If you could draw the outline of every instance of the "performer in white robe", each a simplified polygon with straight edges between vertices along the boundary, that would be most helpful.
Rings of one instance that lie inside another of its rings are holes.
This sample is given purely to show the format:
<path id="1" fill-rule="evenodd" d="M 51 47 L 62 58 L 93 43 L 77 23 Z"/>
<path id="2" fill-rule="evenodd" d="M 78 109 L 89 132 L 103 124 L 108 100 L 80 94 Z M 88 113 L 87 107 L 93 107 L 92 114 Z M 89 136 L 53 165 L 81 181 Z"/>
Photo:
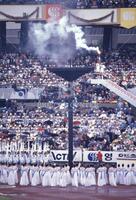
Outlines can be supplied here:
<path id="1" fill-rule="evenodd" d="M 57 186 L 57 168 L 55 166 L 53 169 L 52 167 L 52 172 L 51 179 L 50 186 L 54 187 Z"/>
<path id="2" fill-rule="evenodd" d="M 57 186 L 60 186 L 61 174 L 61 169 L 58 165 L 56 168 L 56 177 L 57 181 L 55 182 L 57 182 Z"/>
<path id="3" fill-rule="evenodd" d="M 73 167 L 71 170 L 72 184 L 72 186 L 78 187 L 79 183 L 78 180 L 80 179 L 78 178 L 79 172 L 79 167 Z"/>
<path id="4" fill-rule="evenodd" d="M 93 167 L 88 167 L 86 171 L 87 173 L 86 172 L 86 177 L 85 186 L 89 186 L 96 185 L 96 179 L 95 168 Z"/>
<path id="5" fill-rule="evenodd" d="M 50 166 L 49 167 L 48 180 L 49 186 L 51 186 L 51 180 L 53 173 L 53 168 L 54 167 Z"/>
<path id="6" fill-rule="evenodd" d="M 6 153 L 2 153 L 1 151 L 0 158 L 0 163 L 4 164 L 8 163 L 8 154 Z"/>
<path id="7" fill-rule="evenodd" d="M 15 153 L 13 159 L 14 164 L 18 164 L 19 162 L 19 154 L 17 153 Z"/>
<path id="8" fill-rule="evenodd" d="M 25 156 L 23 152 L 21 152 L 21 154 L 19 156 L 19 160 L 21 165 L 23 165 L 27 162 L 25 160 Z"/>
<path id="9" fill-rule="evenodd" d="M 62 187 L 66 187 L 68 185 L 67 174 L 67 167 L 65 166 L 61 168 L 61 172 L 59 173 L 61 173 L 60 178 L 60 186 Z"/>
<path id="10" fill-rule="evenodd" d="M 32 177 L 31 181 L 31 185 L 34 186 L 36 186 L 40 184 L 40 180 L 39 167 L 37 166 L 36 165 L 33 169 Z"/>
<path id="11" fill-rule="evenodd" d="M 90 186 L 90 182 L 89 178 L 91 178 L 87 175 L 89 175 L 89 172 L 90 170 L 88 166 L 85 170 L 85 179 L 84 183 L 85 187 L 86 187 Z"/>
<path id="12" fill-rule="evenodd" d="M 127 165 L 125 179 L 125 185 L 132 185 L 133 177 L 133 171 L 130 167 L 130 165 Z"/>
<path id="13" fill-rule="evenodd" d="M 39 155 L 39 163 L 42 167 L 44 163 L 44 155 L 45 154 L 41 153 Z"/>
<path id="14" fill-rule="evenodd" d="M 108 171 L 109 177 L 109 184 L 113 186 L 117 186 L 116 179 L 116 168 L 112 167 L 110 167 Z"/>
<path id="15" fill-rule="evenodd" d="M 0 178 L 0 182 L 4 184 L 6 184 L 8 180 L 8 167 L 4 164 L 5 165 L 0 165 L 0 176 L 1 174 Z"/>
<path id="16" fill-rule="evenodd" d="M 8 166 L 6 165 L 4 165 L 3 175 L 4 179 L 4 183 L 7 184 L 8 180 Z"/>
<path id="17" fill-rule="evenodd" d="M 49 185 L 48 182 L 48 170 L 49 170 L 48 166 L 45 166 L 44 169 L 44 173 L 42 179 L 42 186 L 44 187 Z"/>
<path id="18" fill-rule="evenodd" d="M 37 157 L 35 153 L 34 152 L 31 156 L 31 163 L 32 165 L 36 165 L 37 163 Z"/>
<path id="19" fill-rule="evenodd" d="M 34 165 L 30 164 L 29 167 L 29 177 L 30 185 L 32 182 L 32 176 L 34 172 Z"/>
<path id="20" fill-rule="evenodd" d="M 0 164 L 0 183 L 4 182 L 2 180 L 2 171 L 3 167 L 1 163 Z"/>
<path id="21" fill-rule="evenodd" d="M 103 186 L 107 184 L 107 178 L 105 176 L 105 167 L 99 167 L 97 170 L 98 176 L 98 180 L 97 185 L 99 186 Z"/>
<path id="22" fill-rule="evenodd" d="M 29 180 L 28 175 L 29 167 L 24 164 L 24 166 L 21 166 L 21 172 L 20 185 L 25 186 L 29 185 Z"/>
<path id="23" fill-rule="evenodd" d="M 80 166 L 79 173 L 79 183 L 81 186 L 85 186 L 86 178 L 86 169 L 82 166 L 81 168 Z"/>
<path id="24" fill-rule="evenodd" d="M 40 167 L 40 172 L 39 170 L 40 176 L 40 184 L 42 184 L 42 180 L 45 172 L 45 166 L 42 164 Z"/>
<path id="25" fill-rule="evenodd" d="M 59 186 L 62 187 L 63 175 L 64 166 L 63 165 L 60 169 L 60 175 Z"/>
<path id="26" fill-rule="evenodd" d="M 136 185 L 136 168 L 134 164 L 133 163 L 131 169 L 133 173 L 132 181 L 132 185 Z"/>
<path id="27" fill-rule="evenodd" d="M 7 181 L 7 170 L 5 170 L 5 165 L 1 164 L 0 165 L 0 183 L 6 183 Z M 6 177 L 4 176 L 6 175 Z M 6 174 L 5 173 L 6 171 Z"/>
<path id="28" fill-rule="evenodd" d="M 42 186 L 47 187 L 45 186 L 50 186 L 51 184 L 52 168 L 53 167 L 47 166 L 45 167 L 45 171 L 42 181 Z"/>
<path id="29" fill-rule="evenodd" d="M 123 166 L 125 165 L 123 163 L 121 168 L 123 176 L 122 175 L 121 183 L 122 185 L 126 185 L 126 180 L 127 168 Z"/>
<path id="30" fill-rule="evenodd" d="M 116 171 L 117 178 L 116 181 L 117 184 L 124 184 L 125 180 L 124 181 L 125 177 L 125 172 L 126 174 L 125 170 L 126 171 L 123 165 L 121 168 L 119 163 Z"/>
<path id="31" fill-rule="evenodd" d="M 17 185 L 19 181 L 18 178 L 18 166 L 16 165 L 14 165 L 14 171 L 15 181 Z"/>
<path id="32" fill-rule="evenodd" d="M 31 161 L 31 159 L 30 154 L 25 154 L 27 155 L 25 159 L 26 160 L 26 164 L 29 165 L 30 165 Z"/>
<path id="33" fill-rule="evenodd" d="M 65 165 L 64 170 L 63 177 L 64 175 L 63 187 L 65 187 L 69 185 L 70 181 L 70 173 L 67 172 L 69 172 L 69 168 L 66 166 Z"/>
<path id="34" fill-rule="evenodd" d="M 13 161 L 13 156 L 11 152 L 9 152 L 8 156 L 7 154 L 8 158 L 7 156 L 7 161 L 9 165 L 12 165 Z"/>
<path id="35" fill-rule="evenodd" d="M 72 180 L 71 182 L 71 180 L 70 167 L 68 166 L 66 166 L 66 175 L 67 185 L 71 185 Z"/>
<path id="36" fill-rule="evenodd" d="M 13 167 L 12 165 L 8 167 L 8 180 L 7 181 L 8 185 L 14 186 L 15 184 L 16 186 L 16 179 L 14 169 L 14 165 Z"/>
<path id="37" fill-rule="evenodd" d="M 105 176 L 106 184 L 108 184 L 108 176 L 107 167 L 105 166 L 103 166 L 103 169 L 105 173 Z"/>

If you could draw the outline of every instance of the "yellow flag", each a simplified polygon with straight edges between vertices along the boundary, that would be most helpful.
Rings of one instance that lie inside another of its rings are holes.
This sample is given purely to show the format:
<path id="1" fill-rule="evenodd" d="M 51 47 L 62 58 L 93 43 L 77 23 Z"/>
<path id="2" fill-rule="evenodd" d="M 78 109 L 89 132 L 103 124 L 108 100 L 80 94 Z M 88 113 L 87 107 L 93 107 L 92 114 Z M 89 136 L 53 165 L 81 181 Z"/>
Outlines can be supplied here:
<path id="1" fill-rule="evenodd" d="M 136 26 L 136 8 L 121 8 L 119 12 L 119 20 L 120 26 L 127 28 L 128 28 L 128 29 Z"/>

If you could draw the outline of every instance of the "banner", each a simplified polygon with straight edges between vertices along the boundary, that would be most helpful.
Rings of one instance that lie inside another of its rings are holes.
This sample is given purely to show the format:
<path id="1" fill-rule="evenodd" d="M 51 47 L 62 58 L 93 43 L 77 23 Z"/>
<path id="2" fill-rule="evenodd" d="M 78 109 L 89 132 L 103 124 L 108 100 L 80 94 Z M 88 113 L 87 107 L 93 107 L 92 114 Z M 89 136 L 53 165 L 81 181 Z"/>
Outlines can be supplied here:
<path id="1" fill-rule="evenodd" d="M 18 88 L 14 89 L 16 88 L 0 88 L 0 99 L 26 99 L 24 100 L 31 99 L 39 99 L 42 92 L 43 92 L 44 88 L 34 88 L 28 89 L 22 88 L 16 89 Z"/>
<path id="2" fill-rule="evenodd" d="M 128 28 L 128 29 L 136 26 L 136 8 L 121 8 L 119 11 L 119 20 L 120 26 L 125 27 L 123 28 Z"/>
<path id="3" fill-rule="evenodd" d="M 68 162 L 68 151 L 66 150 L 51 150 L 50 155 L 50 161 L 55 162 Z M 76 163 L 77 160 L 77 162 L 81 162 L 82 160 L 82 151 L 80 150 L 74 150 L 73 153 L 73 159 Z"/>
<path id="4" fill-rule="evenodd" d="M 48 4 L 46 5 L 45 6 L 45 19 L 47 22 L 56 21 L 57 21 L 62 18 L 63 14 L 63 9 L 61 5 L 57 4 Z"/>
<path id="5" fill-rule="evenodd" d="M 101 153 L 102 157 L 102 161 L 104 162 L 111 163 L 117 163 L 117 161 L 122 159 L 123 160 L 136 160 L 136 152 L 125 152 L 107 151 L 93 151 L 83 150 L 83 151 L 79 149 L 80 150 L 74 150 L 73 154 L 74 162 L 98 162 L 98 153 Z M 66 150 L 51 150 L 50 155 L 50 161 L 55 162 L 68 162 L 68 151 Z"/>
<path id="6" fill-rule="evenodd" d="M 107 162 L 111 163 L 114 162 L 116 163 L 118 159 L 124 159 L 128 160 L 131 159 L 136 160 L 136 152 L 123 152 L 107 151 L 101 151 L 102 156 L 102 160 L 103 162 Z M 86 149 L 83 153 L 83 162 L 98 162 L 98 151 L 86 151 Z"/>

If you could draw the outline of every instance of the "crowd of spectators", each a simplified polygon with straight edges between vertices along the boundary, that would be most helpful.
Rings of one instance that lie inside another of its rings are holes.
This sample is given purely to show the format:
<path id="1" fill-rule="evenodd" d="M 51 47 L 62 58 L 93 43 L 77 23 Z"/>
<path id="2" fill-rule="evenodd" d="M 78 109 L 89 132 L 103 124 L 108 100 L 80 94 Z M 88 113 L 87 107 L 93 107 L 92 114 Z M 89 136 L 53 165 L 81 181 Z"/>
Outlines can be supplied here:
<path id="1" fill-rule="evenodd" d="M 132 88 L 136 86 L 136 78 L 135 80 L 136 72 L 135 68 L 136 64 L 135 50 L 130 50 L 128 51 L 124 49 L 120 51 L 118 50 L 106 53 L 103 52 L 101 56 L 101 61 L 104 67 L 102 71 L 97 57 L 95 54 L 87 53 L 80 56 L 79 51 L 73 59 L 62 65 L 68 67 L 76 67 L 80 66 L 85 67 L 92 67 L 92 72 L 80 78 L 75 82 L 73 87 L 76 101 L 79 102 L 102 101 L 108 101 L 106 100 L 115 101 L 118 99 L 117 96 L 101 85 L 92 85 L 90 79 L 99 78 L 109 79 L 115 82 L 126 89 Z M 51 101 L 55 101 L 59 102 L 67 97 L 68 93 L 68 83 L 61 78 L 50 72 L 46 68 L 57 66 L 57 64 L 47 57 L 45 58 L 39 58 L 35 56 L 24 54 L 0 54 L 0 87 L 7 88 L 11 88 L 15 89 L 20 87 L 28 90 L 34 87 L 45 88 L 40 96 L 41 100 L 46 102 Z"/>
<path id="2" fill-rule="evenodd" d="M 92 78 L 105 78 L 110 79 L 127 88 L 136 86 L 136 81 L 135 77 L 136 73 L 135 69 L 136 65 L 136 50 L 124 49 L 105 53 L 104 51 L 101 56 L 101 62 L 105 69 L 101 71 L 100 66 L 101 66 L 100 61 L 94 53 L 86 53 L 80 56 L 79 51 L 74 58 L 62 65 L 68 67 L 74 67 L 83 66 L 85 67 L 92 66 L 93 73 L 85 75 L 73 83 L 74 95 L 74 148 L 82 147 L 92 150 L 105 150 L 132 151 L 136 149 L 136 121 L 131 109 L 127 104 L 120 100 L 116 96 L 101 85 L 92 85 L 89 80 Z M 0 86 L 13 88 L 24 87 L 28 89 L 35 87 L 43 87 L 45 88 L 41 95 L 41 102 L 51 103 L 50 106 L 35 106 L 19 105 L 18 102 L 14 102 L 10 105 L 0 108 L 0 134 L 2 138 L 6 140 L 7 138 L 16 140 L 20 138 L 23 141 L 30 140 L 49 144 L 50 149 L 66 149 L 68 146 L 68 130 L 67 107 L 65 101 L 69 94 L 68 89 L 68 82 L 65 81 L 47 70 L 48 67 L 57 67 L 57 64 L 48 57 L 42 58 L 29 54 L 0 54 Z M 116 99 L 117 106 L 108 108 L 92 106 L 85 108 L 83 103 L 96 103 L 101 100 L 110 102 Z"/>
<path id="3" fill-rule="evenodd" d="M 112 80 L 117 82 L 120 85 L 126 88 L 131 88 L 135 86 L 136 84 L 136 78 L 135 80 L 136 74 L 136 69 L 135 71 L 136 63 L 136 58 L 135 60 L 136 51 L 133 49 L 125 49 L 125 48 L 118 51 L 118 50 L 107 53 L 102 55 L 104 64 L 105 64 L 107 73 Z"/>
<path id="4" fill-rule="evenodd" d="M 85 1 L 81 0 L 77 0 L 69 2 L 69 5 L 68 3 L 67 7 L 81 9 L 96 8 L 113 8 L 128 7 L 134 7 L 136 6 L 136 2 L 132 0 L 128 1 L 130 0 L 121 0 L 123 1 L 119 0 L 83 0 Z"/>
<path id="5" fill-rule="evenodd" d="M 92 8 L 112 8 L 129 7 L 136 7 L 136 3 L 135 0 L 0 0 L 0 3 L 3 4 L 34 4 L 51 3 L 59 3 L 63 5 L 64 7 L 73 8 L 81 9 Z"/>
<path id="6" fill-rule="evenodd" d="M 115 108 L 108 108 L 93 106 L 86 108 L 80 105 L 74 107 L 74 148 L 85 148 L 91 150 L 110 150 L 127 151 L 131 151 L 136 150 L 136 121 L 132 113 L 132 109 L 128 105 L 123 103 L 123 101 L 120 101 Z M 16 102 L 12 102 L 10 106 L 3 107 L 0 111 L 0 118 L 2 119 L 0 122 L 0 131 L 2 139 L 16 140 L 20 140 L 26 142 L 29 140 L 34 141 L 46 143 L 49 145 L 50 149 L 68 149 L 68 128 L 67 107 L 66 103 L 57 104 L 53 103 L 47 106 L 39 106 L 33 105 L 29 106 L 25 105 L 20 105 Z"/>

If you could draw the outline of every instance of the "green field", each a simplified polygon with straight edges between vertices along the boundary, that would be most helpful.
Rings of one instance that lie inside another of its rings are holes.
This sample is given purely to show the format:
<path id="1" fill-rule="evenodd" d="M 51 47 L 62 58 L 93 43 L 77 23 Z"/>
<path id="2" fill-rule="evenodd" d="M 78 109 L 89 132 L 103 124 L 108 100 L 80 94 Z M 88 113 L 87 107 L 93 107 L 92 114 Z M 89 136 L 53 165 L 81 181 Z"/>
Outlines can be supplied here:
<path id="1" fill-rule="evenodd" d="M 0 196 L 0 200 L 12 200 L 10 198 L 6 197 Z"/>

